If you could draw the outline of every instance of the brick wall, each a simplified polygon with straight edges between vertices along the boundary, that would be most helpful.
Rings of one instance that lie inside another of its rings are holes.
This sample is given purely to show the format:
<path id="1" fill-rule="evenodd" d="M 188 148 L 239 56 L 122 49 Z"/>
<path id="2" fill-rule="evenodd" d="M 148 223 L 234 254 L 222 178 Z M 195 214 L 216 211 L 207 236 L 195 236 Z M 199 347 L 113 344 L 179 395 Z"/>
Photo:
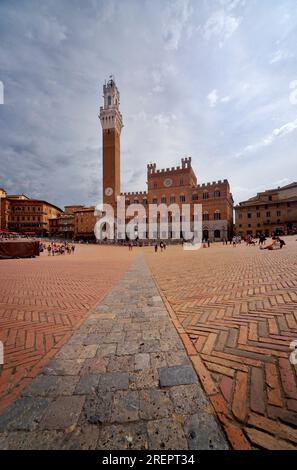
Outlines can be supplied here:
<path id="1" fill-rule="evenodd" d="M 167 205 L 176 204 L 181 208 L 184 203 L 191 204 L 191 216 L 193 213 L 195 204 L 202 204 L 202 211 L 204 215 L 203 225 L 205 237 L 212 240 L 217 239 L 229 238 L 232 234 L 233 224 L 233 201 L 228 181 L 226 180 L 221 180 L 204 184 L 197 184 L 197 179 L 195 174 L 191 165 L 191 158 L 186 158 L 181 160 L 181 166 L 157 170 L 155 163 L 147 165 L 147 182 L 148 188 L 147 192 L 138 192 L 122 193 L 126 199 L 126 204 L 138 203 L 146 205 L 155 203 L 159 205 L 163 203 Z"/>

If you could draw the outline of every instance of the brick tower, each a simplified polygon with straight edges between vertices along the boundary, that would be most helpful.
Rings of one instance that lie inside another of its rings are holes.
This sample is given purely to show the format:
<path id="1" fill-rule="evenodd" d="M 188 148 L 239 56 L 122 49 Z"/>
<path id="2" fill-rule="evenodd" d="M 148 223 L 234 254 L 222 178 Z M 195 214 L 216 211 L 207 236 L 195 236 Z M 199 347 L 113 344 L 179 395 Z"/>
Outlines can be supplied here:
<path id="1" fill-rule="evenodd" d="M 100 108 L 100 113 L 99 117 L 101 122 L 103 134 L 103 203 L 110 204 L 115 206 L 117 196 L 120 195 L 120 138 L 121 130 L 123 126 L 122 121 L 122 116 L 119 110 L 120 96 L 118 89 L 112 76 L 110 76 L 108 82 L 104 84 L 103 89 L 104 106 Z"/>

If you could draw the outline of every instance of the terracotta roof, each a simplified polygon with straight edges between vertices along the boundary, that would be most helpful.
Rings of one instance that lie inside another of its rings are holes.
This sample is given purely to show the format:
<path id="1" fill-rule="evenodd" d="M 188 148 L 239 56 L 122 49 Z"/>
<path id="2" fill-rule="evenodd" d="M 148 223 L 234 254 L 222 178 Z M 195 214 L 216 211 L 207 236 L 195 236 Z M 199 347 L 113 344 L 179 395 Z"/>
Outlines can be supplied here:
<path id="1" fill-rule="evenodd" d="M 60 211 L 61 212 L 63 212 L 62 209 L 57 206 L 56 206 L 53 204 L 43 200 L 31 199 L 24 199 L 16 200 L 18 199 L 13 199 L 11 200 L 17 204 L 22 204 L 26 203 L 27 204 L 33 202 L 35 202 L 45 204 L 54 208 Z M 9 197 L 6 198 L 9 199 Z"/>

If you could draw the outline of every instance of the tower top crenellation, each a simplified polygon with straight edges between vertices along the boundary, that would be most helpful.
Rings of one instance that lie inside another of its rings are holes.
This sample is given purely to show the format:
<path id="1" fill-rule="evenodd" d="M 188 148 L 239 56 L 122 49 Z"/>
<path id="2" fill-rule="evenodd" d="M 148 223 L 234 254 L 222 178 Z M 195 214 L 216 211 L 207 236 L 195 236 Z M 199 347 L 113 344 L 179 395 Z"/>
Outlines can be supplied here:
<path id="1" fill-rule="evenodd" d="M 100 107 L 100 114 L 99 116 L 103 130 L 114 129 L 120 133 L 123 126 L 122 121 L 122 116 L 119 109 L 120 103 L 120 94 L 115 82 L 113 75 L 110 75 L 108 81 L 104 83 L 103 88 L 103 97 L 104 101 L 103 106 Z"/>

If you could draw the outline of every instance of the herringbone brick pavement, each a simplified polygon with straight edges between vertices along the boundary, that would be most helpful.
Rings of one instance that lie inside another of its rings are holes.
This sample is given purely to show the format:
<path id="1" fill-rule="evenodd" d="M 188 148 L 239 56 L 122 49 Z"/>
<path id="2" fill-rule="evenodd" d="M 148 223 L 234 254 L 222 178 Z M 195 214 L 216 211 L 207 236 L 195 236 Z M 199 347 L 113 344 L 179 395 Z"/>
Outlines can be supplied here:
<path id="1" fill-rule="evenodd" d="M 146 251 L 149 264 L 174 322 L 181 335 L 198 374 L 232 446 L 236 449 L 260 448 L 277 449 L 297 449 L 297 383 L 296 378 L 297 366 L 289 363 L 290 343 L 297 338 L 297 243 L 294 238 L 287 237 L 285 249 L 272 251 L 241 245 L 236 248 L 219 244 L 193 252 L 183 251 L 181 247 L 168 247 L 165 252 L 154 254 L 151 249 Z"/>
<path id="2" fill-rule="evenodd" d="M 49 257 L 46 253 L 35 259 L 0 260 L 0 339 L 4 344 L 4 365 L 0 371 L 0 411 L 7 407 L 20 393 L 27 384 L 56 353 L 80 325 L 91 308 L 100 301 L 121 277 L 135 257 L 137 251 L 129 252 L 126 248 L 116 247 L 106 247 L 91 245 L 78 245 L 74 255 L 68 255 Z"/>

